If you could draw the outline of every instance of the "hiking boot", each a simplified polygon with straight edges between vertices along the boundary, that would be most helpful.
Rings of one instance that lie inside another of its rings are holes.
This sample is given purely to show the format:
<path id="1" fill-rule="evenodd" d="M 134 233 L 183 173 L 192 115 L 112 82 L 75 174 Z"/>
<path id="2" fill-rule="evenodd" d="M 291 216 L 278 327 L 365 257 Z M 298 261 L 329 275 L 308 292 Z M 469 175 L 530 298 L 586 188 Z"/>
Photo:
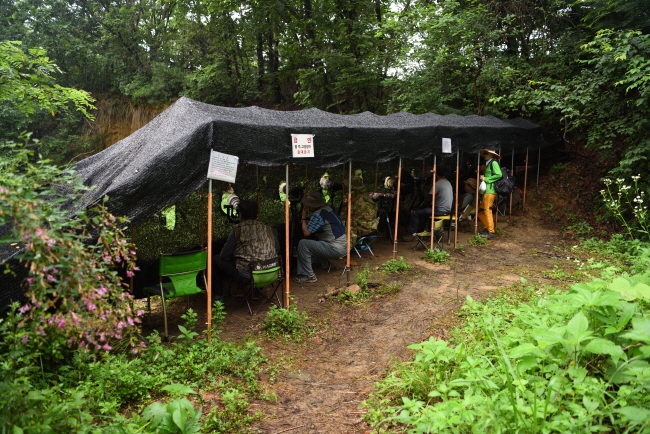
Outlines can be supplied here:
<path id="1" fill-rule="evenodd" d="M 310 276 L 303 275 L 299 275 L 294 277 L 293 280 L 295 283 L 312 283 L 317 282 L 317 278 L 315 274 L 314 274 Z"/>
<path id="2" fill-rule="evenodd" d="M 414 240 L 414 235 L 405 235 L 401 237 L 401 241 L 404 242 L 410 242 Z"/>
<path id="3" fill-rule="evenodd" d="M 483 230 L 477 233 L 481 236 L 486 237 L 489 233 L 490 232 L 486 229 Z"/>
<path id="4" fill-rule="evenodd" d="M 495 235 L 494 233 L 488 232 L 482 233 L 484 232 L 479 232 L 480 236 L 489 240 L 490 240 L 494 239 Z"/>

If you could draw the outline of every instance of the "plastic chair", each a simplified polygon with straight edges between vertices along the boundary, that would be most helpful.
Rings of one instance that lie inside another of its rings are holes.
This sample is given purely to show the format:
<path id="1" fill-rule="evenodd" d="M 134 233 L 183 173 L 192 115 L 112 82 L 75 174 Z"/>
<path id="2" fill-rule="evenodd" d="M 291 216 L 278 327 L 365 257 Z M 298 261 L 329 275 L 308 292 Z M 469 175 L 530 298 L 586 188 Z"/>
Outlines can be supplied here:
<path id="1" fill-rule="evenodd" d="M 244 296 L 251 316 L 254 316 L 266 302 L 276 303 L 279 308 L 283 308 L 283 304 L 278 292 L 284 279 L 282 271 L 282 261 L 280 257 L 276 257 L 268 260 L 251 262 L 249 268 L 251 276 L 251 283 L 244 288 Z M 252 305 L 256 291 L 262 296 L 262 300 L 257 309 L 253 312 Z"/>
<path id="2" fill-rule="evenodd" d="M 159 270 L 159 285 L 144 288 L 144 291 L 147 295 L 147 302 L 149 313 L 151 312 L 150 296 L 161 295 L 164 319 L 165 337 L 168 337 L 168 329 L 165 300 L 167 299 L 193 295 L 204 291 L 197 284 L 197 275 L 203 271 L 203 284 L 207 287 L 205 272 L 207 265 L 207 249 L 196 251 L 165 254 L 161 254 Z M 169 280 L 164 283 L 163 280 Z"/>
<path id="3" fill-rule="evenodd" d="M 366 235 L 359 237 L 354 245 L 353 244 L 352 250 L 354 250 L 361 259 L 361 251 L 369 251 L 372 256 L 375 256 L 370 246 L 370 244 L 376 240 L 378 236 L 377 231 L 374 231 Z"/>

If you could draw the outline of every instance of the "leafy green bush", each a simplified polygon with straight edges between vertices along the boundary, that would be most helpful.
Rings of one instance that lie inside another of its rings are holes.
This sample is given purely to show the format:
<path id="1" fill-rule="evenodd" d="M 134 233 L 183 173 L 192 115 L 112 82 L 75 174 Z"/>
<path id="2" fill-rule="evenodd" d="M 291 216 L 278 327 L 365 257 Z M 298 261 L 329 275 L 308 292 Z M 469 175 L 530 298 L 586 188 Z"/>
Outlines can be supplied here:
<path id="1" fill-rule="evenodd" d="M 480 235 L 479 234 L 475 234 L 468 240 L 468 244 L 475 246 L 478 246 L 487 244 L 487 240 Z"/>
<path id="2" fill-rule="evenodd" d="M 469 298 L 463 308 L 466 324 L 449 343 L 434 338 L 408 347 L 416 351 L 414 361 L 399 365 L 398 369 L 377 385 L 377 394 L 365 404 L 370 408 L 367 418 L 374 427 L 404 425 L 412 432 L 542 432 L 645 431 L 650 417 L 648 388 L 650 384 L 650 320 L 646 314 L 650 293 L 650 277 L 638 275 L 630 277 L 621 276 L 611 281 L 598 280 L 575 284 L 567 294 L 558 292 L 543 298 L 534 298 L 528 303 L 517 304 L 505 296 L 478 304 Z"/>
<path id="3" fill-rule="evenodd" d="M 410 269 L 411 267 L 406 261 L 404 257 L 400 257 L 397 259 L 391 259 L 384 263 L 381 269 L 385 273 L 401 272 Z"/>
<path id="4" fill-rule="evenodd" d="M 449 262 L 451 259 L 449 253 L 443 250 L 437 249 L 426 249 L 424 258 L 427 262 L 434 263 L 440 263 Z"/>
<path id="5" fill-rule="evenodd" d="M 134 248 L 124 234 L 126 220 L 112 216 L 103 204 L 75 212 L 66 211 L 65 205 L 74 204 L 85 189 L 73 174 L 64 172 L 45 161 L 32 162 L 32 154 L 18 144 L 6 144 L 5 153 L 0 158 L 0 170 L 5 174 L 0 181 L 0 226 L 10 223 L 11 233 L 3 243 L 18 243 L 23 249 L 17 256 L 28 265 L 28 276 L 25 280 L 27 302 L 18 308 L 22 317 L 18 327 L 22 330 L 21 343 L 46 357 L 46 369 L 55 362 L 64 359 L 66 352 L 78 346 L 86 351 L 109 351 L 114 343 L 123 339 L 129 340 L 133 351 L 138 352 L 138 339 L 129 330 L 136 327 L 144 311 L 133 311 L 130 295 L 116 269 L 123 268 L 128 278 L 136 270 Z"/>
<path id="6" fill-rule="evenodd" d="M 307 324 L 308 316 L 306 312 L 299 312 L 295 304 L 291 303 L 287 308 L 283 309 L 276 306 L 272 305 L 262 325 L 265 332 L 268 337 L 273 338 L 280 336 L 286 339 L 298 341 L 304 336 L 307 331 Z"/>

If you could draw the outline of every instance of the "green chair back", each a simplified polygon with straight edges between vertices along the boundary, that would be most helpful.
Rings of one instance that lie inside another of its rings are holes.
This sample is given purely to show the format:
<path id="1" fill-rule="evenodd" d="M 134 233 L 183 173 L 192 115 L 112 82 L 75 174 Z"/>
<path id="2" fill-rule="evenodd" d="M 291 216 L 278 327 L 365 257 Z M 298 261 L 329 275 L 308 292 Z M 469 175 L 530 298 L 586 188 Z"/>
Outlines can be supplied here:
<path id="1" fill-rule="evenodd" d="M 196 279 L 199 272 L 205 270 L 207 265 L 207 251 L 203 250 L 198 252 L 185 253 L 166 255 L 161 256 L 160 261 L 160 276 L 166 276 L 171 280 L 172 285 L 164 284 L 165 287 L 170 293 L 167 298 L 177 297 L 195 294 L 203 290 L 196 285 Z"/>

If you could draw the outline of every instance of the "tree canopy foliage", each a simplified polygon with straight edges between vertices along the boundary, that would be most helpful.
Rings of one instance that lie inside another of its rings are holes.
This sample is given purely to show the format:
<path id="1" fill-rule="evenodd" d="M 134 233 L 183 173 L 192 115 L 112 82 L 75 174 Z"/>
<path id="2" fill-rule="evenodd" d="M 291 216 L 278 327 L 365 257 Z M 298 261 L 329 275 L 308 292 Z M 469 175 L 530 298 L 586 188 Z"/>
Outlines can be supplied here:
<path id="1" fill-rule="evenodd" d="M 501 115 L 528 115 L 563 133 L 569 141 L 586 143 L 613 161 L 621 161 L 621 174 L 647 173 L 649 151 L 647 86 L 650 75 L 648 35 L 650 18 L 645 0 L 588 0 L 577 2 L 562 0 L 357 0 L 250 0 L 234 1 L 212 0 L 1 0 L 0 5 L 0 40 L 18 40 L 28 47 L 43 47 L 65 74 L 49 71 L 61 84 L 93 92 L 127 96 L 135 102 L 166 103 L 182 95 L 210 103 L 229 106 L 248 105 L 283 108 L 316 107 L 338 113 L 354 113 L 368 110 L 379 114 L 397 111 Z"/>

